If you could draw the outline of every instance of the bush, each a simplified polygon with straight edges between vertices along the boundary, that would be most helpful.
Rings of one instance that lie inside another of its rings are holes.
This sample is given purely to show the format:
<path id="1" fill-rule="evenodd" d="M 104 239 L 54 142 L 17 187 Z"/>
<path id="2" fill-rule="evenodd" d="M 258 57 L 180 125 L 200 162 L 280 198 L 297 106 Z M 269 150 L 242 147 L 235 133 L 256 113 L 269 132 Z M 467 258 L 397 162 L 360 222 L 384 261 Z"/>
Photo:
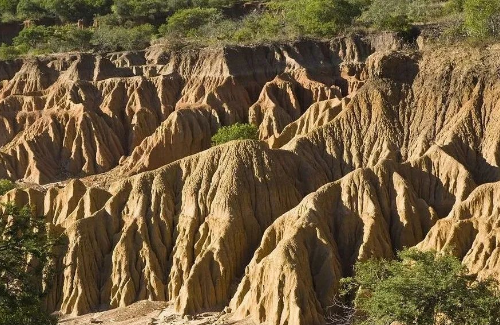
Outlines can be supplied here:
<path id="1" fill-rule="evenodd" d="M 200 28 L 212 22 L 216 22 L 222 18 L 218 10 L 214 8 L 191 8 L 189 9 L 183 9 L 176 12 L 168 19 L 166 24 L 160 27 L 160 33 L 180 37 L 194 37 L 198 35 Z"/>
<path id="2" fill-rule="evenodd" d="M 238 2 L 238 0 L 193 0 L 193 6 L 198 7 L 220 8 L 224 7 L 228 7 Z"/>
<path id="3" fill-rule="evenodd" d="M 18 57 L 23 53 L 17 49 L 17 48 L 13 46 L 9 46 L 5 44 L 1 44 L 0 47 L 0 60 L 10 60 L 14 59 Z"/>
<path id="4" fill-rule="evenodd" d="M 454 43 L 458 41 L 463 40 L 467 38 L 467 31 L 465 30 L 463 22 L 457 21 L 453 23 L 449 26 L 450 27 L 445 28 L 439 38 L 441 42 L 448 43 Z"/>
<path id="5" fill-rule="evenodd" d="M 461 12 L 463 11 L 464 1 L 465 0 L 450 0 L 445 4 L 445 8 L 447 12 L 456 13 Z"/>
<path id="6" fill-rule="evenodd" d="M 5 194 L 11 190 L 15 188 L 15 184 L 9 180 L 4 179 L 0 179 L 0 195 L 4 195 Z"/>
<path id="7" fill-rule="evenodd" d="M 381 21 L 380 22 L 378 26 L 380 29 L 406 33 L 411 29 L 411 22 L 409 18 L 405 15 L 402 15 L 398 16 L 388 16 L 385 20 Z"/>
<path id="8" fill-rule="evenodd" d="M 360 21 L 382 30 L 390 30 L 400 32 L 406 32 L 411 28 L 411 24 L 415 22 L 427 22 L 442 16 L 444 12 L 440 3 L 433 0 L 374 0 L 366 11 L 361 15 Z"/>
<path id="9" fill-rule="evenodd" d="M 155 27 L 149 24 L 130 27 L 120 26 L 115 27 L 107 26 L 102 26 L 95 31 L 91 42 L 99 51 L 137 50 L 143 49 L 149 45 L 151 39 L 155 33 Z"/>
<path id="10" fill-rule="evenodd" d="M 41 19 L 49 15 L 48 11 L 45 8 L 44 3 L 40 0 L 19 0 L 16 10 L 17 16 L 22 19 L 32 19 L 34 20 Z"/>
<path id="11" fill-rule="evenodd" d="M 415 249 L 409 249 L 398 254 L 399 260 L 391 261 L 373 259 L 358 263 L 355 268 L 355 278 L 343 280 L 343 285 L 347 292 L 357 292 L 354 304 L 356 306 L 360 324 L 390 324 L 395 321 L 407 324 L 432 325 L 456 324 L 471 325 L 487 325 L 500 324 L 500 295 L 498 289 L 498 283 L 492 280 L 479 280 L 470 274 L 458 259 L 451 255 L 432 252 L 422 252 Z"/>
<path id="12" fill-rule="evenodd" d="M 106 13 L 110 9 L 110 4 L 108 0 L 45 0 L 45 8 L 51 13 L 59 18 L 62 22 L 72 21 L 76 21 L 80 19 L 83 19 L 89 22 L 97 15 Z"/>
<path id="13" fill-rule="evenodd" d="M 32 52 L 30 53 L 36 54 L 58 52 L 65 52 L 74 50 L 83 51 L 88 50 L 92 47 L 90 42 L 92 38 L 93 32 L 88 29 L 80 29 L 73 25 L 66 25 L 64 26 L 57 26 L 53 27 L 37 26 L 23 29 L 20 33 L 14 40 L 15 48 L 11 48 L 12 54 L 19 53 L 17 54 Z"/>
<path id="14" fill-rule="evenodd" d="M 160 35 L 167 35 L 166 39 L 169 46 L 175 45 L 180 40 L 193 40 L 197 43 L 202 43 L 207 45 L 214 44 L 245 44 L 259 42 L 288 39 L 297 35 L 291 26 L 285 24 L 279 20 L 278 13 L 274 11 L 269 11 L 261 13 L 252 13 L 240 19 L 222 19 L 222 16 L 217 14 L 207 21 L 202 21 L 197 28 L 189 30 L 184 24 L 183 20 L 179 23 L 175 23 L 174 26 L 185 26 L 177 28 L 171 28 L 166 24 L 160 27 Z"/>
<path id="15" fill-rule="evenodd" d="M 26 46 L 30 48 L 37 48 L 47 44 L 49 40 L 53 33 L 52 28 L 43 26 L 34 26 L 29 28 L 24 28 L 13 41 L 14 45 L 19 46 Z"/>
<path id="16" fill-rule="evenodd" d="M 53 33 L 49 41 L 49 49 L 53 52 L 63 52 L 75 50 L 86 51 L 91 49 L 91 42 L 93 35 L 93 31 L 89 29 L 81 29 L 74 25 L 67 25 L 53 28 Z"/>
<path id="17" fill-rule="evenodd" d="M 358 6 L 350 3 L 344 0 L 289 0 L 282 3 L 281 6 L 285 12 L 286 20 L 297 27 L 303 33 L 316 36 L 331 36 L 353 23 L 353 19 L 361 13 Z M 278 7 L 281 5 L 278 2 Z"/>
<path id="18" fill-rule="evenodd" d="M 114 13 L 109 13 L 111 14 L 101 15 L 94 17 L 94 21 L 97 22 L 99 27 L 108 27 L 106 28 L 113 27 L 118 25 L 122 25 L 123 23 L 122 19 L 118 15 Z"/>
<path id="19" fill-rule="evenodd" d="M 236 123 L 236 124 L 229 126 L 225 127 L 221 127 L 218 131 L 212 138 L 212 143 L 215 145 L 219 145 L 230 141 L 237 140 L 243 140 L 247 139 L 252 140 L 258 140 L 258 129 L 256 126 L 249 124 Z"/>
<path id="20" fill-rule="evenodd" d="M 40 54 L 57 52 L 78 51 L 86 51 L 95 48 L 102 51 L 137 50 L 147 47 L 155 33 L 155 28 L 148 24 L 136 26 L 121 26 L 115 27 L 104 25 L 96 30 L 90 29 L 81 29 L 73 24 L 68 25 L 48 27 L 42 26 L 36 26 L 23 29 L 14 40 L 14 46 L 4 46 L 0 47 L 0 59 L 11 59 L 23 53 Z"/>
<path id="21" fill-rule="evenodd" d="M 10 203 L 3 206 L 3 211 L 0 215 L 0 246 L 1 250 L 0 259 L 0 325 L 26 324 L 41 325 L 56 324 L 56 320 L 43 310 L 41 300 L 44 294 L 44 286 L 44 279 L 49 280 L 48 273 L 48 266 L 52 257 L 51 252 L 56 240 L 48 234 L 44 218 L 34 216 L 30 207 L 20 208 Z"/>
<path id="22" fill-rule="evenodd" d="M 444 15 L 445 13 L 442 3 L 440 1 L 432 0 L 413 0 L 408 3 L 408 14 L 409 19 L 413 22 L 425 23 L 431 21 Z"/>
<path id="23" fill-rule="evenodd" d="M 465 0 L 463 5 L 465 17 L 465 27 L 469 35 L 476 38 L 482 38 L 498 34 L 500 26 L 499 19 L 500 21 L 500 0 Z"/>
<path id="24" fill-rule="evenodd" d="M 348 0 L 349 3 L 355 6 L 360 10 L 363 10 L 369 7 L 372 1 L 373 0 Z"/>
<path id="25" fill-rule="evenodd" d="M 165 0 L 114 0 L 113 12 L 124 19 L 140 20 L 152 18 L 165 13 L 170 9 L 169 5 L 165 3 Z"/>
<path id="26" fill-rule="evenodd" d="M 294 32 L 285 29 L 288 27 L 282 25 L 274 12 L 266 12 L 261 14 L 251 14 L 247 16 L 241 21 L 231 37 L 230 40 L 239 43 L 245 43 L 259 41 L 267 41 L 276 39 L 285 36 L 284 33 L 289 35 Z"/>
<path id="27" fill-rule="evenodd" d="M 182 9 L 188 8 L 193 6 L 193 1 L 189 0 L 166 0 L 167 8 L 172 11 L 176 11 Z"/>
<path id="28" fill-rule="evenodd" d="M 402 25 L 399 23 L 395 24 L 394 21 L 403 21 L 408 22 L 408 17 L 407 17 L 409 9 L 407 0 L 374 0 L 367 10 L 361 16 L 360 20 L 366 23 L 379 29 L 387 29 L 394 30 L 394 25 Z"/>
<path id="29" fill-rule="evenodd" d="M 18 2 L 17 0 L 0 0 L 0 13 L 5 13 L 7 12 L 15 15 Z"/>

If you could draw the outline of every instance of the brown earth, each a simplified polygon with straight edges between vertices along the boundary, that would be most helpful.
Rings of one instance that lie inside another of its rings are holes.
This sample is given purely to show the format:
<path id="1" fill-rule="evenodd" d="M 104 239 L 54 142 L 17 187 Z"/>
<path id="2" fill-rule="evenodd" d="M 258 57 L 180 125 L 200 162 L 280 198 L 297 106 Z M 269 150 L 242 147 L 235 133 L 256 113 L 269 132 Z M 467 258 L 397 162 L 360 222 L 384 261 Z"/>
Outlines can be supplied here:
<path id="1" fill-rule="evenodd" d="M 1 198 L 35 206 L 56 232 L 65 232 L 69 242 L 56 263 L 63 269 L 47 299 L 47 308 L 72 316 L 105 311 L 105 316 L 131 312 L 126 307 L 143 300 L 169 302 L 168 312 L 216 321 L 276 324 L 324 324 L 327 308 L 336 295 L 340 278 L 351 275 L 354 262 L 375 256 L 391 258 L 402 247 L 443 250 L 451 248 L 471 270 L 483 277 L 492 276 L 500 280 L 500 94 L 500 45 L 485 48 L 435 47 L 408 49 L 392 35 L 343 37 L 327 42 L 300 41 L 290 44 L 168 52 L 155 46 L 143 52 L 104 55 L 70 54 L 0 63 L 0 177 L 17 180 L 20 187 Z M 236 141 L 212 148 L 210 139 L 219 127 L 237 122 L 251 122 L 259 127 L 261 141 Z M 214 317 L 224 310 L 224 318 Z"/>

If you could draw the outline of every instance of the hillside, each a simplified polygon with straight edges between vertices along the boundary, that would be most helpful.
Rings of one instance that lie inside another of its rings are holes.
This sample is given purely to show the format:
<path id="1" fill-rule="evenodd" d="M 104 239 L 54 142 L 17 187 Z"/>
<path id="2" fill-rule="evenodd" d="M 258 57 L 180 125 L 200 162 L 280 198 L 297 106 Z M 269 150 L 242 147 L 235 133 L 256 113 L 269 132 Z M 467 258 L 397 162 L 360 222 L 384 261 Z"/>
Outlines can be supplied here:
<path id="1" fill-rule="evenodd" d="M 226 310 L 226 319 L 271 324 L 324 324 L 326 310 L 337 293 L 340 279 L 351 275 L 354 262 L 375 256 L 391 258 L 402 247 L 443 250 L 451 248 L 472 271 L 483 277 L 492 276 L 500 280 L 499 221 L 500 169 L 499 91 L 500 47 L 496 44 L 482 48 L 451 46 L 410 49 L 393 34 L 341 36 L 330 41 L 307 41 L 255 46 L 233 46 L 174 51 L 154 46 L 142 51 L 105 54 L 63 54 L 0 62 L 0 177 L 19 181 L 18 188 L 7 193 L 1 200 L 33 205 L 54 229 L 67 235 L 69 243 L 57 262 L 65 270 L 58 276 L 45 302 L 50 310 L 76 316 L 128 306 L 140 300 L 169 301 L 173 311 L 185 316 Z M 258 126 L 260 141 L 237 141 L 211 148 L 211 139 L 219 127 L 245 121 Z"/>

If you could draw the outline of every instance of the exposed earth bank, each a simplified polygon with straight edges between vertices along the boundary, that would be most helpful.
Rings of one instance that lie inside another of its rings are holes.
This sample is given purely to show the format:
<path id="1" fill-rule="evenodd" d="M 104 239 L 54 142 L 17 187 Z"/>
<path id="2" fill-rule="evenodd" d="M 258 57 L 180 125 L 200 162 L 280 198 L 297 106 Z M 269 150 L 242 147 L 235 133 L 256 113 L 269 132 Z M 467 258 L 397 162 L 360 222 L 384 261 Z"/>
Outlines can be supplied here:
<path id="1" fill-rule="evenodd" d="M 351 275 L 354 262 L 374 256 L 391 258 L 401 248 L 411 246 L 436 250 L 451 249 L 475 273 L 500 279 L 500 45 L 478 48 L 426 46 L 420 49 L 409 47 L 389 33 L 376 36 L 347 36 L 327 41 L 299 41 L 292 44 L 170 51 L 155 47 L 140 52 L 103 55 L 67 54 L 0 63 L 0 177 L 19 181 L 19 188 L 6 194 L 1 200 L 34 205 L 56 232 L 65 232 L 69 243 L 56 262 L 63 271 L 56 279 L 46 303 L 49 309 L 73 316 L 125 307 L 142 300 L 170 302 L 168 310 L 181 315 L 216 315 L 225 310 L 225 320 L 273 324 L 324 324 L 328 308 L 337 292 L 340 278 Z M 245 121 L 259 126 L 260 141 L 237 141 L 211 148 L 211 137 L 219 127 Z M 156 320 L 156 309 L 142 301 L 148 309 Z"/>

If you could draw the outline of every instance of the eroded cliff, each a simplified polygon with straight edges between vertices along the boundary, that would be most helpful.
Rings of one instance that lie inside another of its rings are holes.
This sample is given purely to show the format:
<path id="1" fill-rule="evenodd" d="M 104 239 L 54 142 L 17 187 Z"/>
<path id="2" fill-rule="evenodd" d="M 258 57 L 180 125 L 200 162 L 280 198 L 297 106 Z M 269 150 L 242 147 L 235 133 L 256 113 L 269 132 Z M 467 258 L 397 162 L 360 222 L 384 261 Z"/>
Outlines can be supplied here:
<path id="1" fill-rule="evenodd" d="M 178 312 L 188 314 L 227 309 L 233 318 L 271 324 L 324 324 L 327 309 L 337 292 L 340 278 L 351 275 L 354 262 L 374 256 L 391 258 L 399 248 L 411 246 L 438 250 L 451 248 L 473 272 L 500 279 L 499 225 L 500 101 L 500 46 L 479 49 L 445 48 L 403 49 L 402 43 L 386 35 L 382 37 L 345 37 L 326 42 L 303 41 L 292 44 L 169 52 L 156 47 L 140 52 L 102 55 L 76 54 L 0 63 L 0 176 L 22 181 L 20 187 L 1 198 L 35 206 L 56 231 L 65 232 L 70 242 L 58 261 L 62 269 L 46 302 L 49 309 L 78 314 L 124 306 L 140 300 L 171 301 Z M 238 141 L 211 148 L 210 139 L 219 126 L 248 121 L 258 126 L 261 141 Z"/>

